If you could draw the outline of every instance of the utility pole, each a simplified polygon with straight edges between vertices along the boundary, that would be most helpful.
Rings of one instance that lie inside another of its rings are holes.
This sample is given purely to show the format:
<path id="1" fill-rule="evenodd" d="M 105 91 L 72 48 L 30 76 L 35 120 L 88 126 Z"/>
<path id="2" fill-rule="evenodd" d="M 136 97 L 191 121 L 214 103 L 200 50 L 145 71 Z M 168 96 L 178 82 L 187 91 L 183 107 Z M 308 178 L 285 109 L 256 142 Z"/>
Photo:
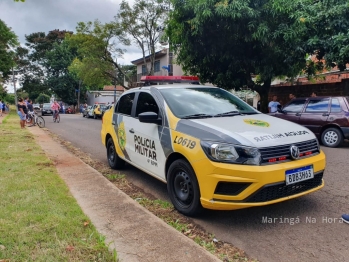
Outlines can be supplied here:
<path id="1" fill-rule="evenodd" d="M 76 110 L 80 110 L 80 92 L 81 84 L 82 80 L 79 80 L 78 96 L 78 109 Z"/>
<path id="2" fill-rule="evenodd" d="M 117 79 L 117 67 L 115 70 L 115 80 L 114 84 L 115 82 L 114 89 L 114 104 L 116 104 L 116 93 Z"/>
<path id="3" fill-rule="evenodd" d="M 16 81 L 14 73 L 14 67 L 12 67 L 13 84 L 14 88 L 15 105 L 17 106 L 18 102 L 17 97 L 16 85 Z"/>

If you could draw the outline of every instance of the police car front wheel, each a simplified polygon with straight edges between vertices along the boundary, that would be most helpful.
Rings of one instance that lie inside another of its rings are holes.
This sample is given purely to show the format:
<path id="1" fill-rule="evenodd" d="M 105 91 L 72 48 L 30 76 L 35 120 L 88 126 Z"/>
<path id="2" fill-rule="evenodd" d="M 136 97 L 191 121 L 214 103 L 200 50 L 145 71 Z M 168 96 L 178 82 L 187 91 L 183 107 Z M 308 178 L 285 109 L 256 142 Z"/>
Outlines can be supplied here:
<path id="1" fill-rule="evenodd" d="M 171 200 L 175 208 L 181 213 L 188 216 L 193 216 L 198 215 L 202 211 L 202 207 L 200 201 L 200 192 L 197 180 L 195 173 L 190 165 L 186 160 L 182 159 L 178 159 L 171 164 L 168 171 L 167 178 L 167 189 Z"/>
<path id="2" fill-rule="evenodd" d="M 114 143 L 112 139 L 113 138 L 109 138 L 107 142 L 107 156 L 108 162 L 111 168 L 114 169 L 121 169 L 124 167 L 125 163 L 125 161 L 120 158 L 117 154 Z"/>

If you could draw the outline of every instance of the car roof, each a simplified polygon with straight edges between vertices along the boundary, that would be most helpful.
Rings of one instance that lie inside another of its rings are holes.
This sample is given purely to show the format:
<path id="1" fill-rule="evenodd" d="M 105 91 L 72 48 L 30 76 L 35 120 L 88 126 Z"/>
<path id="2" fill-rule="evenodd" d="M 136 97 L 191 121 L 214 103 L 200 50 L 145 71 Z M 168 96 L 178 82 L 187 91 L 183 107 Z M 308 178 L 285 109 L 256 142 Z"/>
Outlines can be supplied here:
<path id="1" fill-rule="evenodd" d="M 346 97 L 344 96 L 317 96 L 315 97 L 298 97 L 291 100 L 291 101 L 293 100 L 308 99 L 318 99 L 329 98 L 333 98 Z"/>

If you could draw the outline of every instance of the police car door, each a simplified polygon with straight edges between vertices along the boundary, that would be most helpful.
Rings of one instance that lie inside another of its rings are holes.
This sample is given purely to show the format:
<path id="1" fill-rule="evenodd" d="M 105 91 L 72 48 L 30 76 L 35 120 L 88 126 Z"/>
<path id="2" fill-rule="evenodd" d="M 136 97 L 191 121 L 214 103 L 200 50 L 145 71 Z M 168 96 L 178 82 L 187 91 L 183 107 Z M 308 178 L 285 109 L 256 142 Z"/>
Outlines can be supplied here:
<path id="1" fill-rule="evenodd" d="M 133 161 L 143 169 L 158 177 L 158 178 L 165 181 L 165 174 L 164 174 L 166 158 L 160 142 L 161 130 L 162 130 L 161 125 L 150 123 L 143 123 L 138 120 L 138 114 L 146 112 L 152 112 L 160 114 L 159 107 L 154 98 L 150 93 L 146 92 L 139 92 L 138 95 L 135 114 L 135 119 L 137 119 L 137 124 L 134 125 L 134 140 L 133 138 L 134 146 L 134 157 Z"/>

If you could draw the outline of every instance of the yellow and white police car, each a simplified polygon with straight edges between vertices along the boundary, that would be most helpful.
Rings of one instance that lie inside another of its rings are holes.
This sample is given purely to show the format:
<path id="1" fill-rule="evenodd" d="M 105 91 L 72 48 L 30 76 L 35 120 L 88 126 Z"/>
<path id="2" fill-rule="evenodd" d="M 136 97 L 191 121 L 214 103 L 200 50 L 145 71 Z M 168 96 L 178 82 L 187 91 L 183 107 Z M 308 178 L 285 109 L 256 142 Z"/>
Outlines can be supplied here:
<path id="1" fill-rule="evenodd" d="M 198 82 L 198 78 L 172 76 L 164 77 L 148 76 L 145 81 L 183 82 L 179 84 L 146 86 L 129 90 L 122 94 L 115 106 L 104 114 L 101 132 L 102 143 L 106 146 L 109 165 L 116 170 L 122 168 L 126 162 L 140 169 L 166 183 L 170 198 L 175 208 L 180 212 L 189 216 L 197 215 L 203 208 L 223 210 L 231 210 L 271 204 L 298 197 L 316 191 L 324 186 L 323 175 L 325 167 L 325 157 L 314 134 L 308 129 L 297 124 L 261 113 L 229 92 L 216 87 L 190 84 L 191 81 Z"/>

